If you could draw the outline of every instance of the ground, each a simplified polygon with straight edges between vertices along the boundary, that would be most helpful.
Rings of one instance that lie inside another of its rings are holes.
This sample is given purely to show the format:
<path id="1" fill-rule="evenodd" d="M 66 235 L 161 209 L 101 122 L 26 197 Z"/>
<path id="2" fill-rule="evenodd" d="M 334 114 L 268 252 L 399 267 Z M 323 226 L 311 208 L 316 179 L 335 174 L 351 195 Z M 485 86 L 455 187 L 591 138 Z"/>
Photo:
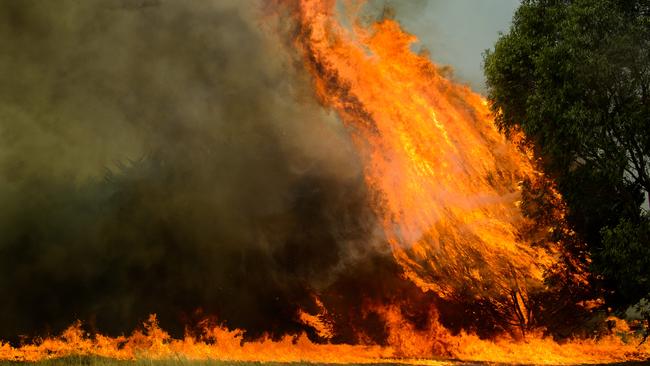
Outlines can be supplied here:
<path id="1" fill-rule="evenodd" d="M 219 361 L 212 360 L 200 361 L 190 361 L 181 359 L 165 360 L 148 360 L 126 361 L 95 357 L 68 357 L 31 363 L 4 361 L 0 361 L 0 366 L 15 366 L 19 364 L 30 364 L 36 366 L 263 366 L 325 366 L 329 364 L 300 363 L 271 363 L 249 362 Z M 448 365 L 459 366 L 468 366 L 473 365 L 477 366 L 498 365 L 493 363 L 473 362 L 466 363 L 461 361 L 449 361 Z M 608 364 L 610 366 L 633 366 L 650 365 L 650 361 L 635 361 L 622 363 Z M 401 365 L 397 363 L 389 363 L 381 364 L 364 364 L 362 365 L 348 364 L 344 366 L 378 366 Z M 597 366 L 592 364 L 584 364 L 581 366 Z"/>

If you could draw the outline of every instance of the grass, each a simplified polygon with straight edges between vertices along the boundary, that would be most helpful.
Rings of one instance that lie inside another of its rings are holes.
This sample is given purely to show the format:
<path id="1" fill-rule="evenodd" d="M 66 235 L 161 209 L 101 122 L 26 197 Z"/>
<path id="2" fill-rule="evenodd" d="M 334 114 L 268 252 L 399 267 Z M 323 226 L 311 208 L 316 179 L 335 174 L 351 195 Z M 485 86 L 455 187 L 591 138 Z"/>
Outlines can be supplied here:
<path id="1" fill-rule="evenodd" d="M 20 365 L 39 366 L 263 366 L 331 366 L 334 364 L 295 362 L 297 363 L 261 362 L 219 361 L 217 360 L 201 360 L 197 361 L 181 359 L 157 360 L 145 360 L 147 359 L 129 361 L 91 356 L 69 356 L 69 357 L 33 362 L 0 361 L 0 366 L 16 366 Z M 466 366 L 493 366 L 498 364 L 481 362 L 463 362 L 450 360 L 449 365 Z M 606 366 L 635 366 L 650 365 L 650 361 L 633 361 L 621 363 L 609 364 Z M 347 364 L 344 366 L 383 366 L 402 365 L 404 364 L 386 363 L 377 363 L 375 364 Z M 592 364 L 585 364 L 582 366 L 600 366 Z"/>
<path id="2" fill-rule="evenodd" d="M 145 360 L 147 359 L 128 361 L 130 360 L 119 360 L 107 358 L 86 356 L 71 356 L 62 358 L 46 360 L 35 362 L 24 362 L 0 361 L 0 366 L 34 365 L 35 366 L 261 366 L 260 362 L 244 362 L 224 361 L 210 360 L 194 361 L 181 359 L 159 360 Z M 273 366 L 278 366 L 283 364 L 278 363 Z M 272 364 L 264 364 L 267 365 L 274 365 Z"/>
<path id="3" fill-rule="evenodd" d="M 161 360 L 148 360 L 144 359 L 131 361 L 89 356 L 71 356 L 62 358 L 46 360 L 35 362 L 26 362 L 0 361 L 0 366 L 16 366 L 20 365 L 41 366 L 262 366 L 323 366 L 329 364 L 315 363 L 285 363 L 273 362 L 269 363 L 255 362 L 222 361 L 214 360 L 199 360 L 199 361 L 179 359 Z M 382 366 L 395 365 L 387 363 L 379 364 L 365 364 L 361 365 L 351 364 L 345 366 Z"/>

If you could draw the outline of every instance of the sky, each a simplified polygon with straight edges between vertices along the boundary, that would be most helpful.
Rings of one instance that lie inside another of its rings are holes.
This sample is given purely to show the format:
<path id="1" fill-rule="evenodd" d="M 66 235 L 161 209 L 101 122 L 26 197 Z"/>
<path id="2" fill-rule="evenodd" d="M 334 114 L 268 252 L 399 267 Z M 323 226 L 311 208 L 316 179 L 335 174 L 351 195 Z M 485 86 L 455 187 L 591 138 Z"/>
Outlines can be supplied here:
<path id="1" fill-rule="evenodd" d="M 450 65 L 454 68 L 456 77 L 460 80 L 467 83 L 476 91 L 483 93 L 485 89 L 482 67 L 482 55 L 485 50 L 492 47 L 497 39 L 499 32 L 505 33 L 509 29 L 513 14 L 520 2 L 519 0 L 427 0 L 423 1 L 393 1 L 388 3 L 397 9 L 397 18 L 407 30 L 419 37 L 422 44 L 430 51 L 432 60 L 438 63 Z"/>

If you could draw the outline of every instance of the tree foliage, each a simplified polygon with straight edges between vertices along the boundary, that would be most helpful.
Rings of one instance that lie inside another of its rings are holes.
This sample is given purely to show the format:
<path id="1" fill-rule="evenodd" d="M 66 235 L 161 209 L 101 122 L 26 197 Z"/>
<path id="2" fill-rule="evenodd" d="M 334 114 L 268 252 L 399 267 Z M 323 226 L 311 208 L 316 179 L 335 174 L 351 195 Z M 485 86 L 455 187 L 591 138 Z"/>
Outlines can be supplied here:
<path id="1" fill-rule="evenodd" d="M 640 206 L 650 189 L 650 0 L 524 0 L 514 16 L 510 31 L 499 38 L 493 50 L 486 52 L 484 68 L 487 80 L 488 94 L 498 127 L 507 134 L 521 129 L 534 144 L 537 155 L 541 157 L 545 169 L 555 180 L 568 205 L 568 220 L 588 244 L 595 260 L 594 268 L 604 275 L 615 299 L 622 306 L 633 302 L 648 293 L 648 287 L 638 286 L 641 279 L 647 278 L 648 266 L 628 268 L 630 272 L 619 272 L 638 255 L 650 256 L 650 242 L 642 234 L 647 221 L 643 216 Z M 627 281 L 636 283 L 634 291 L 626 291 Z"/>
<path id="2" fill-rule="evenodd" d="M 602 229 L 603 239 L 603 248 L 596 253 L 601 272 L 608 278 L 618 284 L 618 290 L 626 298 L 640 300 L 641 295 L 650 293 L 650 259 L 648 246 L 650 242 L 650 217 L 645 217 L 641 222 L 635 223 L 624 219 L 616 226 L 612 228 L 606 228 Z"/>

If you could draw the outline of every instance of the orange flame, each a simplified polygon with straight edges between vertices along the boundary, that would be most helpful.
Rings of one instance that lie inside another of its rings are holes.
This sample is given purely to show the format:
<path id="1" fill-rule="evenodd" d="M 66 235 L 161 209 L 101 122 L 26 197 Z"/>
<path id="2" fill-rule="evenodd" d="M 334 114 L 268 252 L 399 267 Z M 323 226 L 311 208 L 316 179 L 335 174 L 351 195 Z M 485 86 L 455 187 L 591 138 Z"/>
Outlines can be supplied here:
<path id="1" fill-rule="evenodd" d="M 650 354 L 650 347 L 637 347 L 634 342 L 625 343 L 618 337 L 612 336 L 597 340 L 577 340 L 560 344 L 542 337 L 534 337 L 525 342 L 514 342 L 505 338 L 494 341 L 485 340 L 464 333 L 452 337 L 443 329 L 422 331 L 414 330 L 411 324 L 404 321 L 396 308 L 385 308 L 383 312 L 390 328 L 392 345 L 386 346 L 315 344 L 304 335 L 285 337 L 276 341 L 264 337 L 256 341 L 244 342 L 242 330 L 229 330 L 223 327 L 205 327 L 200 337 L 187 336 L 182 339 L 174 339 L 158 326 L 156 318 L 153 314 L 144 325 L 144 330 L 135 332 L 127 337 L 90 336 L 83 331 L 79 322 L 66 329 L 59 337 L 45 339 L 35 343 L 15 348 L 8 344 L 0 344 L 0 360 L 19 361 L 36 361 L 76 355 L 105 357 L 123 360 L 146 359 L 220 360 L 230 361 L 360 363 L 394 362 L 398 363 L 432 365 L 447 365 L 455 362 L 440 360 L 441 356 L 470 361 L 484 361 L 523 364 L 578 364 L 616 362 L 647 359 Z M 425 347 L 431 352 L 428 359 L 423 359 L 420 352 Z"/>
<path id="2" fill-rule="evenodd" d="M 366 182 L 377 194 L 377 208 L 384 220 L 384 229 L 392 245 L 395 258 L 402 265 L 407 276 L 425 290 L 434 291 L 442 297 L 452 296 L 460 289 L 471 288 L 475 296 L 506 293 L 515 286 L 542 286 L 543 274 L 555 261 L 553 248 L 536 248 L 517 239 L 518 229 L 524 220 L 518 206 L 520 180 L 537 175 L 529 158 L 496 131 L 485 100 L 465 87 L 445 79 L 438 68 L 425 57 L 411 52 L 410 46 L 417 38 L 402 31 L 396 21 L 383 20 L 366 29 L 356 24 L 351 32 L 336 22 L 332 1 L 301 1 L 299 13 L 302 31 L 295 44 L 305 53 L 306 65 L 313 75 L 317 93 L 323 104 L 334 109 L 352 132 L 357 146 L 366 161 Z"/>
<path id="3" fill-rule="evenodd" d="M 298 31 L 293 43 L 304 57 L 306 68 L 312 75 L 317 96 L 323 105 L 334 110 L 348 128 L 365 163 L 365 180 L 375 193 L 375 207 L 391 245 L 395 260 L 401 265 L 405 276 L 425 291 L 431 291 L 443 298 L 493 299 L 523 327 L 531 323 L 530 295 L 546 290 L 545 274 L 560 263 L 561 244 L 532 245 L 520 235 L 530 224 L 520 211 L 521 181 L 539 178 L 529 152 L 523 152 L 497 132 L 485 100 L 470 90 L 445 78 L 444 73 L 425 56 L 413 53 L 409 47 L 417 38 L 401 30 L 395 21 L 383 20 L 366 27 L 356 23 L 349 29 L 338 23 L 334 0 L 298 0 L 294 9 Z M 126 337 L 91 336 L 84 333 L 79 322 L 69 328 L 60 336 L 17 347 L 0 343 L 0 360 L 23 360 L 30 361 L 74 355 L 93 355 L 122 359 L 152 358 L 212 359 L 244 361 L 301 361 L 339 363 L 365 363 L 385 360 L 421 364 L 448 364 L 440 357 L 476 361 L 546 364 L 597 363 L 647 359 L 650 355 L 649 345 L 638 346 L 631 331 L 620 324 L 613 335 L 597 339 L 575 340 L 559 343 L 542 336 L 542 330 L 532 329 L 523 340 L 506 336 L 488 341 L 467 333 L 453 334 L 439 323 L 433 307 L 427 325 L 406 321 L 399 306 L 383 305 L 373 310 L 386 322 L 388 345 L 315 344 L 306 335 L 288 336 L 276 341 L 266 337 L 253 341 L 244 341 L 244 331 L 205 325 L 201 335 L 174 339 L 158 326 L 154 315 L 144 325 L 144 329 Z M 333 329 L 327 318 L 327 309 L 316 299 L 320 313 L 315 315 L 301 311 L 297 316 L 302 323 L 313 328 L 324 339 L 332 339 Z M 586 281 L 581 267 L 576 265 L 575 275 L 580 283 Z M 557 216 L 562 220 L 561 202 Z"/>

